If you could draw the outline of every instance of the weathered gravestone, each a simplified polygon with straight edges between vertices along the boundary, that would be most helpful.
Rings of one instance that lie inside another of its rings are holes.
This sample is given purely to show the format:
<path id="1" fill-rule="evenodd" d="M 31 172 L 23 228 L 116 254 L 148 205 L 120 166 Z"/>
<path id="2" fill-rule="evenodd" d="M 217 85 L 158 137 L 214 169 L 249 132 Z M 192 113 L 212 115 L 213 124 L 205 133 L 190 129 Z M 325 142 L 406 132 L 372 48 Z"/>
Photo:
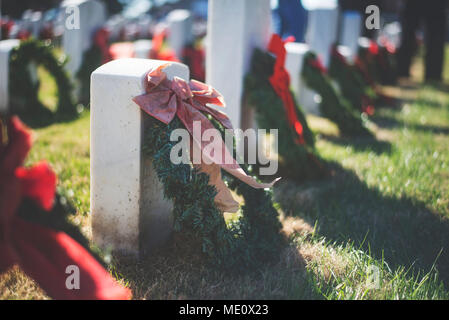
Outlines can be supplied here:
<path id="1" fill-rule="evenodd" d="M 139 253 L 144 254 L 166 241 L 172 229 L 171 203 L 164 199 L 161 185 L 153 169 L 151 159 L 142 153 L 142 135 L 145 128 L 145 121 L 141 109 L 131 99 L 145 92 L 145 75 L 150 69 L 162 65 L 166 61 L 143 59 L 119 59 L 108 63 L 98 68 L 91 76 L 91 203 L 93 240 L 100 247 L 135 255 Z M 186 65 L 173 63 L 163 70 L 171 80 L 175 76 L 189 80 L 189 71 Z"/>
<path id="2" fill-rule="evenodd" d="M 361 35 L 362 29 L 362 17 L 360 13 L 356 11 L 345 11 L 342 15 L 341 31 L 340 40 L 340 44 L 347 47 L 351 50 L 350 56 L 348 58 L 348 62 L 353 62 L 358 51 L 358 40 Z"/>
<path id="3" fill-rule="evenodd" d="M 181 60 L 184 47 L 188 44 L 193 40 L 193 35 L 192 31 L 193 25 L 193 19 L 190 12 L 187 10 L 182 9 L 178 9 L 170 12 L 167 17 L 168 29 L 168 34 L 167 38 L 170 48 L 173 49 L 177 57 Z"/>
<path id="4" fill-rule="evenodd" d="M 134 42 L 134 53 L 136 58 L 140 58 L 145 59 L 149 58 L 150 51 L 152 47 L 152 41 L 150 40 L 138 40 Z"/>
<path id="5" fill-rule="evenodd" d="M 208 4 L 208 33 L 206 59 L 206 75 L 207 83 L 213 86 L 226 98 L 226 111 L 234 127 L 245 129 L 255 126 L 252 115 L 242 115 L 242 97 L 244 90 L 244 78 L 249 69 L 254 49 L 259 48 L 265 51 L 272 33 L 270 0 L 211 0 Z"/>
<path id="6" fill-rule="evenodd" d="M 298 104 L 302 106 L 307 113 L 319 114 L 319 110 L 318 105 L 316 101 L 316 93 L 308 88 L 305 83 L 301 76 L 301 73 L 304 61 L 304 56 L 310 49 L 308 45 L 303 43 L 290 42 L 292 43 L 286 43 L 285 47 L 287 52 L 285 66 L 290 75 L 291 83 L 291 88 L 294 93 L 297 100 Z"/>
<path id="7" fill-rule="evenodd" d="M 106 9 L 103 2 L 95 0 L 64 0 L 61 5 L 62 12 L 65 14 L 66 20 L 62 43 L 63 49 L 65 53 L 69 58 L 67 65 L 68 71 L 73 75 L 75 75 L 81 66 L 84 52 L 88 50 L 92 44 L 94 32 L 106 22 Z"/>
<path id="8" fill-rule="evenodd" d="M 10 54 L 12 50 L 20 45 L 20 41 L 17 39 L 11 39 L 7 40 L 0 41 L 0 71 L 1 69 L 0 76 L 0 113 L 6 113 L 9 109 L 9 64 Z"/>

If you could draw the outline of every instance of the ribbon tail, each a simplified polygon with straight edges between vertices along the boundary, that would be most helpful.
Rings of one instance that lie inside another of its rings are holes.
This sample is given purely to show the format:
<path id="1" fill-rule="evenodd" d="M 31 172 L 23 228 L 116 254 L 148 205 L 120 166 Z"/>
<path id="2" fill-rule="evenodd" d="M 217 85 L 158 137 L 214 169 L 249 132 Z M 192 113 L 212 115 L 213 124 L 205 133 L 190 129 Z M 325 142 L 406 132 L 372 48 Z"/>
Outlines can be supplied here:
<path id="1" fill-rule="evenodd" d="M 239 203 L 232 196 L 231 192 L 222 179 L 221 172 L 221 168 L 216 164 L 210 164 L 203 163 L 199 164 L 195 164 L 194 167 L 200 171 L 209 175 L 209 184 L 215 187 L 217 191 L 217 194 L 214 199 L 215 204 L 220 211 L 225 212 L 234 213 L 238 211 L 239 207 Z M 199 147 L 196 143 L 191 143 L 192 152 L 200 152 Z"/>
<path id="2" fill-rule="evenodd" d="M 193 138 L 193 142 L 201 149 L 202 160 L 206 160 L 206 163 L 215 163 L 232 175 L 243 182 L 254 188 L 270 188 L 281 178 L 278 178 L 269 183 L 259 183 L 255 178 L 248 176 L 236 161 L 228 150 L 219 133 L 218 134 L 219 138 L 210 143 L 213 144 L 209 155 L 208 152 L 204 152 L 205 149 L 211 149 L 208 143 L 201 141 L 205 131 L 210 129 L 218 131 L 212 124 L 207 117 L 206 117 L 199 111 L 185 102 L 178 110 L 178 116 L 185 126 Z M 201 127 L 200 137 L 196 137 L 193 127 L 193 122 L 200 121 Z"/>

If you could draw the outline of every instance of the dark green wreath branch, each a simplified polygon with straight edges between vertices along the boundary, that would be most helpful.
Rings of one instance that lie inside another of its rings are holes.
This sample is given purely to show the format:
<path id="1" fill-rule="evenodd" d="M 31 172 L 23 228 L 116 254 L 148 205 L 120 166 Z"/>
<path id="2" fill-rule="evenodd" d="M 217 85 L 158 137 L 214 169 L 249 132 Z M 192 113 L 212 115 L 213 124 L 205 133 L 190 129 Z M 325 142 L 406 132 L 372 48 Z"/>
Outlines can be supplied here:
<path id="1" fill-rule="evenodd" d="M 170 160 L 170 150 L 177 142 L 170 141 L 170 135 L 173 130 L 179 128 L 184 128 L 181 122 L 176 118 L 168 126 L 149 116 L 145 115 L 148 124 L 144 134 L 144 144 L 143 149 L 146 154 L 152 157 L 154 168 L 163 186 L 164 196 L 173 202 L 174 228 L 176 233 L 195 238 L 201 245 L 202 252 L 209 262 L 225 270 L 242 271 L 256 267 L 263 263 L 272 261 L 278 257 L 281 248 L 284 244 L 284 239 L 281 233 L 281 225 L 277 213 L 272 204 L 270 191 L 255 189 L 229 176 L 225 176 L 231 188 L 244 197 L 245 204 L 241 209 L 242 214 L 239 220 L 234 222 L 227 226 L 222 213 L 215 207 L 214 198 L 217 192 L 214 187 L 209 185 L 209 176 L 194 169 L 189 164 L 173 164 Z M 242 166 L 246 171 L 249 167 Z"/>
<path id="2" fill-rule="evenodd" d="M 343 57 L 337 52 L 333 51 L 329 69 L 329 74 L 338 84 L 342 94 L 350 103 L 354 110 L 358 112 L 364 112 L 364 99 L 371 101 L 377 100 L 376 94 L 372 88 L 365 82 L 363 78 L 354 66 L 345 61 Z"/>
<path id="3" fill-rule="evenodd" d="M 302 123 L 305 145 L 295 143 L 295 133 L 288 123 L 281 98 L 276 93 L 269 82 L 269 78 L 272 74 L 275 60 L 273 56 L 266 52 L 256 49 L 253 54 L 250 71 L 246 76 L 245 81 L 245 104 L 244 108 L 254 108 L 256 111 L 256 121 L 261 128 L 273 128 L 278 129 L 278 152 L 280 156 L 281 173 L 288 172 L 289 177 L 298 179 L 298 180 L 319 178 L 326 176 L 326 170 L 323 163 L 319 160 L 314 147 L 314 137 L 312 132 L 308 126 L 305 116 L 301 109 L 295 102 L 297 118 Z"/>
<path id="4" fill-rule="evenodd" d="M 354 136 L 370 136 L 371 134 L 369 130 L 365 127 L 360 114 L 353 110 L 348 101 L 342 97 L 333 85 L 331 79 L 327 73 L 315 66 L 318 57 L 313 52 L 308 52 L 304 59 L 304 64 L 302 70 L 302 76 L 308 87 L 317 92 L 321 97 L 320 110 L 324 117 L 328 118 L 336 124 L 343 135 Z"/>

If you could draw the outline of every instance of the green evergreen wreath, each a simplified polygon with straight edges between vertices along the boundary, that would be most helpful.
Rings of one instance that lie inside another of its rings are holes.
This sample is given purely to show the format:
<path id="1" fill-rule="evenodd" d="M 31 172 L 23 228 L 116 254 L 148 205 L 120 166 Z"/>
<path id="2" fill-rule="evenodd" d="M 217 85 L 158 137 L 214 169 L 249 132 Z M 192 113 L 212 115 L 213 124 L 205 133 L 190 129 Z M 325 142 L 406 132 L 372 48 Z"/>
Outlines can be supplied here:
<path id="1" fill-rule="evenodd" d="M 343 135 L 354 136 L 368 136 L 372 134 L 370 132 L 365 126 L 360 114 L 353 110 L 349 102 L 344 98 L 340 94 L 334 86 L 333 87 L 332 81 L 328 74 L 313 65 L 317 62 L 317 57 L 313 52 L 308 52 L 305 57 L 302 72 L 302 76 L 308 87 L 317 92 L 321 97 L 320 110 L 324 117 L 328 118 L 336 124 Z"/>
<path id="2" fill-rule="evenodd" d="M 377 99 L 376 92 L 365 82 L 363 78 L 353 65 L 351 65 L 345 61 L 343 57 L 339 57 L 337 53 L 333 53 L 331 57 L 329 70 L 329 74 L 338 84 L 342 94 L 350 103 L 354 110 L 359 112 L 363 112 L 363 100 L 366 99 L 373 101 Z"/>
<path id="3" fill-rule="evenodd" d="M 387 85 L 392 85 L 396 83 L 398 75 L 395 54 L 389 52 L 388 48 L 384 46 L 376 44 L 376 50 L 364 47 L 360 47 L 358 53 L 359 58 L 361 62 L 365 67 L 371 78 L 375 83 L 379 83 Z"/>
<path id="4" fill-rule="evenodd" d="M 28 65 L 33 62 L 37 65 L 42 65 L 50 74 L 53 77 L 58 88 L 58 101 L 57 110 L 55 115 L 59 118 L 71 117 L 77 114 L 75 101 L 72 93 L 73 89 L 73 85 L 69 76 L 64 67 L 66 62 L 59 59 L 55 55 L 53 46 L 45 42 L 33 39 L 22 41 L 17 48 L 13 49 L 10 55 L 9 84 L 9 89 L 11 109 L 13 112 L 20 115 L 26 119 L 29 119 L 35 115 L 43 112 L 50 113 L 50 111 L 39 101 L 38 96 L 39 83 L 33 83 Z"/>
<path id="5" fill-rule="evenodd" d="M 250 71 L 246 76 L 245 81 L 245 108 L 254 108 L 256 111 L 256 119 L 258 124 L 263 128 L 274 128 L 278 129 L 278 152 L 280 156 L 281 172 L 288 171 L 289 177 L 301 180 L 306 179 L 313 179 L 324 177 L 327 171 L 324 166 L 318 159 L 314 146 L 315 141 L 313 134 L 308 126 L 306 119 L 300 107 L 295 103 L 297 117 L 303 128 L 303 132 L 305 143 L 304 145 L 295 143 L 296 132 L 288 125 L 288 123 L 281 98 L 276 94 L 269 81 L 269 77 L 272 76 L 275 59 L 272 55 L 257 48 L 253 54 Z"/>
<path id="6" fill-rule="evenodd" d="M 190 165 L 186 164 L 173 164 L 170 159 L 170 151 L 177 142 L 170 141 L 171 132 L 175 129 L 181 128 L 186 129 L 177 117 L 167 125 L 145 114 L 145 120 L 148 124 L 144 133 L 144 142 L 143 149 L 146 154 L 152 157 L 154 168 L 163 186 L 164 197 L 173 201 L 174 229 L 177 234 L 191 238 L 200 242 L 201 250 L 209 262 L 223 269 L 241 272 L 248 269 L 255 268 L 261 264 L 272 261 L 278 257 L 281 248 L 284 244 L 284 238 L 281 234 L 281 224 L 278 217 L 278 213 L 273 206 L 271 199 L 271 192 L 261 189 L 255 189 L 223 172 L 229 187 L 245 198 L 245 204 L 241 209 L 242 214 L 239 220 L 234 222 L 227 226 L 222 213 L 215 205 L 214 198 L 217 192 L 215 187 L 209 185 L 209 175 L 199 172 Z M 224 134 L 223 128 L 217 122 L 213 122 L 216 128 Z M 241 167 L 251 173 L 248 166 Z"/>

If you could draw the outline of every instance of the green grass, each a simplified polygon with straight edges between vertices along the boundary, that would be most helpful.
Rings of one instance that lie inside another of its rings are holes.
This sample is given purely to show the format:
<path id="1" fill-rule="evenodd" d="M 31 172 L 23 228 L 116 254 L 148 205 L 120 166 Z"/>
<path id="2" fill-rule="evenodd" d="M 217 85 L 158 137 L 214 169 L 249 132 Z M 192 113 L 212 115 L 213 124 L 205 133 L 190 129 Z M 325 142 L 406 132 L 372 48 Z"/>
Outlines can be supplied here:
<path id="1" fill-rule="evenodd" d="M 280 192 L 276 206 L 280 211 L 285 232 L 289 237 L 291 245 L 282 252 L 280 260 L 259 270 L 242 275 L 225 274 L 204 263 L 196 249 L 182 241 L 172 241 L 158 252 L 142 261 L 114 258 L 111 267 L 112 274 L 132 289 L 135 299 L 267 299 L 449 299 L 449 293 L 449 95 L 440 87 L 415 85 L 411 90 L 403 86 L 400 92 L 402 98 L 408 97 L 400 107 L 379 109 L 373 118 L 373 127 L 376 131 L 377 140 L 339 138 L 335 126 L 320 118 L 309 117 L 309 121 L 318 138 L 317 147 L 320 154 L 334 170 L 333 180 L 315 184 L 316 191 L 309 197 L 304 197 L 304 186 L 293 182 L 278 186 L 278 191 L 288 187 L 288 192 Z M 74 219 L 90 237 L 89 192 L 89 112 L 85 111 L 76 121 L 59 123 L 35 130 L 36 141 L 28 160 L 28 164 L 45 158 L 51 163 L 59 177 L 59 188 L 75 205 L 77 211 Z M 14 269 L 0 278 L 0 299 L 37 299 L 46 297 L 33 282 Z M 378 272 L 378 281 L 373 281 L 373 270 Z M 417 95 L 412 99 L 405 93 Z"/>

